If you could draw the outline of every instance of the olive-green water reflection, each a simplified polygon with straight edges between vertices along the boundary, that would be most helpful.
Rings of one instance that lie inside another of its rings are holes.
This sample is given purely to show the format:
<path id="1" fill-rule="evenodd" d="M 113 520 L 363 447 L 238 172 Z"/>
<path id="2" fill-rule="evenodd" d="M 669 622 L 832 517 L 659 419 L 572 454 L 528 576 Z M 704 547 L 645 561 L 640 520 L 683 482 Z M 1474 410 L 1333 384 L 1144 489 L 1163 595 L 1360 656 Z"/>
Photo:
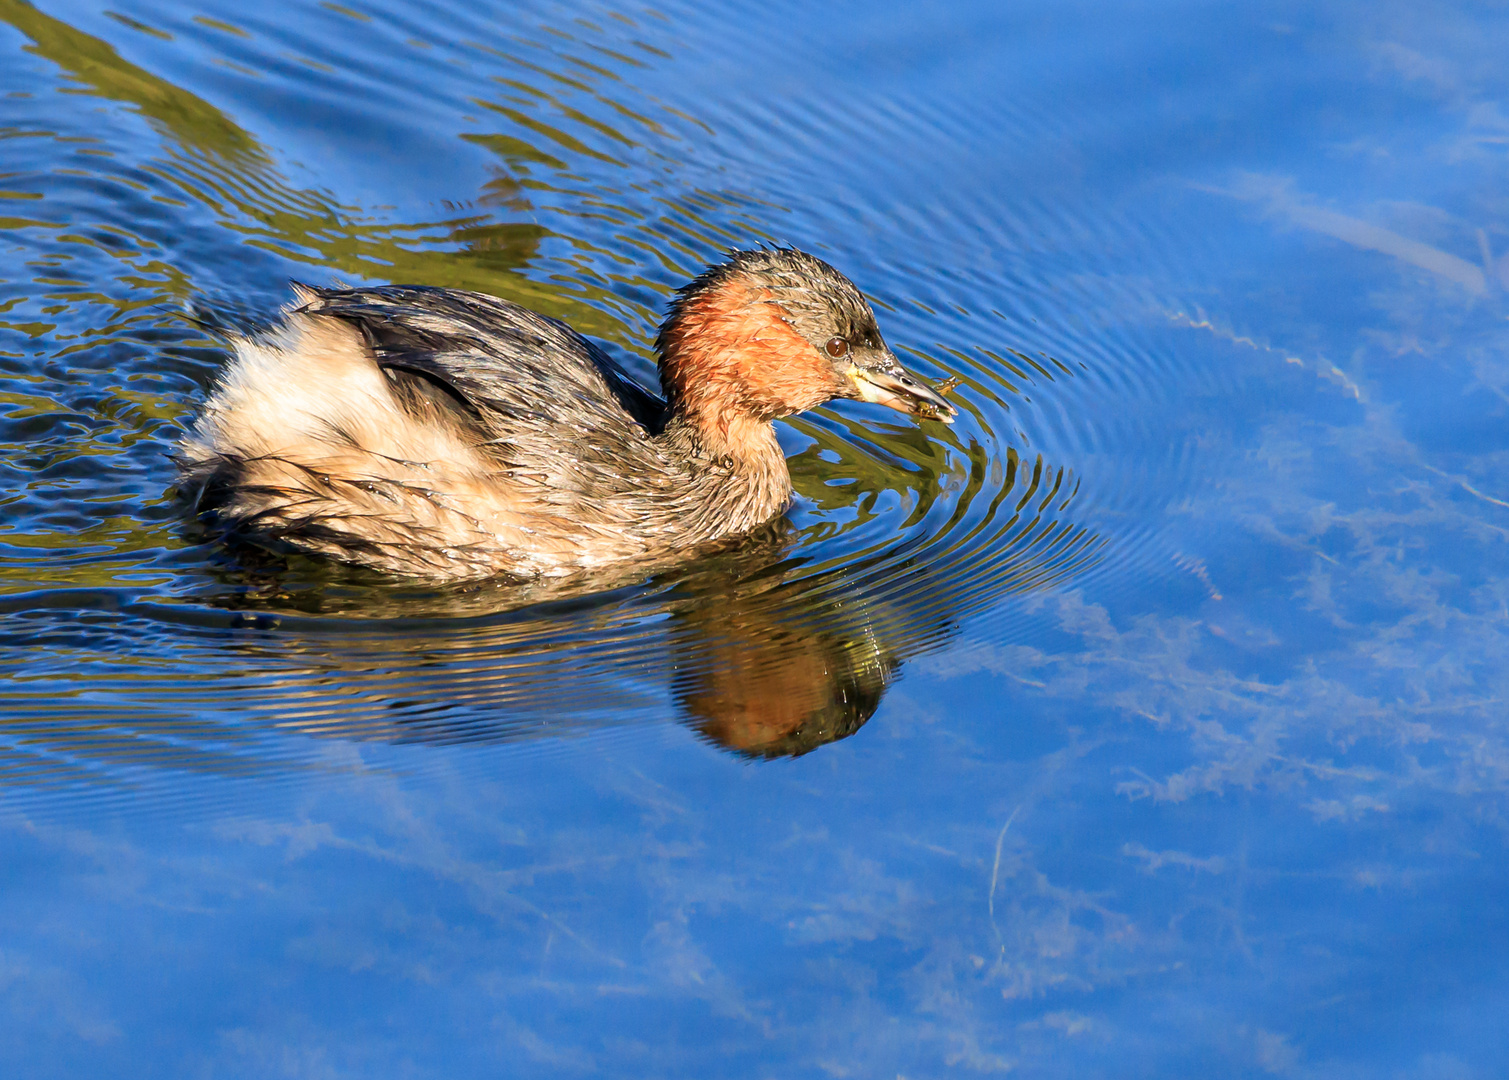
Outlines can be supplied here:
<path id="1" fill-rule="evenodd" d="M 574 159 L 613 161 L 583 141 L 592 134 L 617 144 L 636 145 L 632 137 L 571 107 L 550 89 L 560 85 L 588 93 L 592 75 L 565 76 L 522 58 L 495 54 L 518 65 L 517 76 L 501 80 L 500 101 L 478 99 L 477 104 L 518 133 L 463 133 L 464 140 L 499 155 L 495 178 L 468 199 L 472 211 L 440 220 L 403 223 L 345 202 L 329 192 L 290 186 L 271 151 L 215 106 L 122 58 L 112 46 L 20 0 L 0 0 L 0 18 L 31 39 L 26 50 L 53 62 L 84 93 L 127 105 L 144 117 L 162 138 L 161 156 L 141 170 L 144 179 L 209 210 L 230 241 L 262 249 L 328 273 L 487 291 L 568 321 L 582 331 L 628 344 L 631 339 L 615 310 L 632 319 L 648 314 L 584 276 L 564 287 L 547 286 L 517 271 L 538 255 L 542 240 L 553 237 L 580 247 L 585 241 L 539 224 L 529 192 L 572 195 L 584 206 L 577 216 L 620 221 L 643 231 L 643 211 L 614 204 L 611 192 L 582 190 Z M 162 260 L 156 251 L 151 266 L 138 266 L 164 298 L 186 301 L 195 294 L 189 268 Z M 614 111 L 624 124 L 663 137 L 664 129 L 651 117 L 619 105 Z M 698 221 L 697 201 L 681 198 L 664 207 L 666 218 L 717 229 Z M 683 273 L 696 263 L 693 257 L 671 266 Z M 648 283 L 632 278 L 619 280 L 639 287 Z M 42 212 L 35 226 L 50 225 Z M 671 246 L 689 255 L 685 243 Z"/>

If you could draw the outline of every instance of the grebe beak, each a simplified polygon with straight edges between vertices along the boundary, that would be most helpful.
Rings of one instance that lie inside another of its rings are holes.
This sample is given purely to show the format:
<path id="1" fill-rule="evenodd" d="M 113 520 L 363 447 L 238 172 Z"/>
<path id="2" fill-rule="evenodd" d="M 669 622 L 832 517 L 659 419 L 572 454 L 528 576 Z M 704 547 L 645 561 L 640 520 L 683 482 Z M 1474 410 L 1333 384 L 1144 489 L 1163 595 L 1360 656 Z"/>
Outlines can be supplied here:
<path id="1" fill-rule="evenodd" d="M 859 398 L 922 418 L 939 420 L 951 424 L 957 413 L 956 409 L 936 391 L 920 383 L 888 353 L 886 359 L 881 366 L 867 368 L 854 364 L 845 372 L 855 387 Z"/>

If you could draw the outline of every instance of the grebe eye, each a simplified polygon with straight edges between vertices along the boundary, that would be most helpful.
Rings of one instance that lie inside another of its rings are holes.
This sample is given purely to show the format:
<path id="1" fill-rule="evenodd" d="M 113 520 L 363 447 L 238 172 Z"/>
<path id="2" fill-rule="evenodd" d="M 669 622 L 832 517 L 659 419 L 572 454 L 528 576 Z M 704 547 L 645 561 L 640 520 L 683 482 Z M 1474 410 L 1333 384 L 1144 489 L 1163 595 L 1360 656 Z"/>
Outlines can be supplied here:
<path id="1" fill-rule="evenodd" d="M 825 350 L 830 357 L 836 359 L 840 359 L 849 353 L 849 344 L 843 337 L 833 337 L 825 344 Z"/>

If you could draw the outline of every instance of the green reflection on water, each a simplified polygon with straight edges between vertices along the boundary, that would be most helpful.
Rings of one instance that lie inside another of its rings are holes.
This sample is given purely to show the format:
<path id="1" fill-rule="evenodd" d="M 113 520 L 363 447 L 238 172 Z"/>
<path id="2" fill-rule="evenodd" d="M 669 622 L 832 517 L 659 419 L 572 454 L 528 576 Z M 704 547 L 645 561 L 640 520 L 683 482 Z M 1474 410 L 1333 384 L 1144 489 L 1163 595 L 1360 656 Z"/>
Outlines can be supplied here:
<path id="1" fill-rule="evenodd" d="M 33 41 L 27 50 L 58 65 L 99 96 L 131 104 L 179 143 L 209 150 L 229 160 L 269 161 L 267 154 L 249 134 L 209 103 L 122 59 L 111 45 L 44 13 L 22 0 L 0 0 L 0 17 Z"/>
<path id="2" fill-rule="evenodd" d="M 290 187 L 257 139 L 208 102 L 125 60 L 108 43 L 77 30 L 19 0 L 0 0 L 0 17 L 33 40 L 28 50 L 53 62 L 97 96 L 131 105 L 170 140 L 167 161 L 143 169 L 216 212 L 225 228 L 239 235 L 241 242 L 292 260 L 365 278 L 380 266 L 386 279 L 490 292 L 568 321 L 586 333 L 623 340 L 625 327 L 603 309 L 612 294 L 579 282 L 574 288 L 581 296 L 536 282 L 517 272 L 538 254 L 541 241 L 556 234 L 532 222 L 498 222 L 488 213 L 410 224 L 382 222 L 324 192 Z M 481 136 L 481 144 L 497 149 L 504 158 L 529 159 L 565 168 L 554 156 L 531 150 L 523 140 L 500 135 L 497 144 Z M 194 292 L 188 275 L 177 270 L 153 285 L 180 301 Z M 578 140 L 516 110 L 525 129 L 551 131 L 576 152 L 595 154 Z M 504 178 L 512 210 L 530 209 L 517 183 Z"/>

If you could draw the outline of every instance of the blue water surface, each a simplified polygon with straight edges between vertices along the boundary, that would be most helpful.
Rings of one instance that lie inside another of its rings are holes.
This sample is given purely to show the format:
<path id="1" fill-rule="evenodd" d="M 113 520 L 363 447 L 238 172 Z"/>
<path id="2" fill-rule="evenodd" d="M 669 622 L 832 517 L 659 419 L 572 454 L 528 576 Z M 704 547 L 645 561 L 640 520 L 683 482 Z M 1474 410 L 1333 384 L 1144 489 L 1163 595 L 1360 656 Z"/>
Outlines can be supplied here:
<path id="1" fill-rule="evenodd" d="M 1509 1050 L 1509 877 L 1509 18 L 1500 5 L 1395 3 L 475 4 L 365 1 L 284 5 L 0 0 L 0 1057 L 9 1076 L 426 1077 L 1499 1076 Z M 782 426 L 799 493 L 786 546 L 765 557 L 531 606 L 505 587 L 430 592 L 299 563 L 248 566 L 195 532 L 173 490 L 172 450 L 227 354 L 205 326 L 264 326 L 288 299 L 288 281 L 402 281 L 485 290 L 573 321 L 648 382 L 655 323 L 670 292 L 724 248 L 764 241 L 807 247 L 845 271 L 874 299 L 886 338 L 926 377 L 960 376 L 961 422 L 946 431 L 847 403 Z M 780 746 L 728 718 L 831 694 L 864 706 Z"/>

